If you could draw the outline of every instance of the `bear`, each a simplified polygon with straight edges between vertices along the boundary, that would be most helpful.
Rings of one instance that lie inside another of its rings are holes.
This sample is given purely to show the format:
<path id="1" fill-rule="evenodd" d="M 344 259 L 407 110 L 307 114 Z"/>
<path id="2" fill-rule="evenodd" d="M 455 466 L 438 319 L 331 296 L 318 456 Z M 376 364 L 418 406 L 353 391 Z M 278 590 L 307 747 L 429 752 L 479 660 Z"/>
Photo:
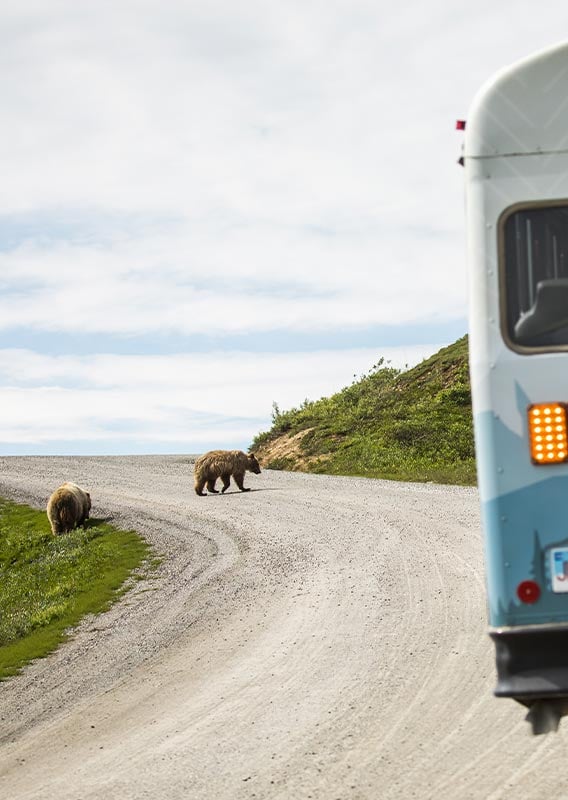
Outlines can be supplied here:
<path id="1" fill-rule="evenodd" d="M 91 499 L 90 494 L 72 482 L 66 482 L 52 493 L 47 503 L 47 514 L 53 534 L 66 533 L 79 526 L 83 525 L 88 518 L 91 507 Z"/>
<path id="2" fill-rule="evenodd" d="M 243 486 L 244 476 L 247 470 L 259 475 L 261 471 L 258 461 L 253 453 L 246 454 L 242 451 L 236 450 L 214 450 L 201 455 L 195 462 L 194 469 L 195 491 L 198 496 L 204 496 L 203 488 L 206 484 L 209 493 L 219 493 L 215 488 L 216 479 L 221 478 L 223 485 L 222 494 L 229 488 L 231 475 L 239 488 L 242 492 L 251 491 Z"/>

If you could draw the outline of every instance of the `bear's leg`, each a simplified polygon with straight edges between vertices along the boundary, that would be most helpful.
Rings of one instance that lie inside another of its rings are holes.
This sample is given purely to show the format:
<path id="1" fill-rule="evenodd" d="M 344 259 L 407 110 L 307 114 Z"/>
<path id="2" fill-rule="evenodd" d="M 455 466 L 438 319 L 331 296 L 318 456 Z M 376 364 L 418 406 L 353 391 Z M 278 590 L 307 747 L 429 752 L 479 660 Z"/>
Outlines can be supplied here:
<path id="1" fill-rule="evenodd" d="M 245 488 L 244 485 L 244 477 L 245 473 L 244 472 L 240 472 L 238 473 L 234 473 L 233 475 L 234 479 L 237 484 L 238 488 L 243 492 L 250 491 L 250 488 Z"/>
<path id="2" fill-rule="evenodd" d="M 215 489 L 216 478 L 210 478 L 207 482 L 207 488 L 209 493 L 218 493 L 218 490 Z"/>
<path id="3" fill-rule="evenodd" d="M 221 479 L 223 483 L 222 493 L 223 493 L 229 488 L 230 484 L 230 477 L 231 477 L 230 473 L 226 473 L 221 475 Z"/>
<path id="4" fill-rule="evenodd" d="M 205 481 L 204 479 L 200 479 L 195 481 L 195 486 L 194 486 L 196 494 L 199 496 L 204 496 L 204 494 L 203 489 L 205 485 Z"/>

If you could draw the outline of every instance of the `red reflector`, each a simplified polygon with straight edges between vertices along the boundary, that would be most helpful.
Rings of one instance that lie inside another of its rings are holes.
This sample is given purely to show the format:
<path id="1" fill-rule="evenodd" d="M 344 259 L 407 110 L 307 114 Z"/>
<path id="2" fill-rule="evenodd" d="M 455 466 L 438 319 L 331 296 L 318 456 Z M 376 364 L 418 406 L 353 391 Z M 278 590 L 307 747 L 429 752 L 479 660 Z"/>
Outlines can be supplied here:
<path id="1" fill-rule="evenodd" d="M 456 123 L 456 130 L 465 130 L 466 128 L 466 120 L 457 120 Z"/>
<path id="2" fill-rule="evenodd" d="M 517 588 L 517 594 L 519 598 L 523 603 L 532 604 L 539 600 L 541 593 L 540 586 L 535 581 L 527 580 L 520 583 Z"/>

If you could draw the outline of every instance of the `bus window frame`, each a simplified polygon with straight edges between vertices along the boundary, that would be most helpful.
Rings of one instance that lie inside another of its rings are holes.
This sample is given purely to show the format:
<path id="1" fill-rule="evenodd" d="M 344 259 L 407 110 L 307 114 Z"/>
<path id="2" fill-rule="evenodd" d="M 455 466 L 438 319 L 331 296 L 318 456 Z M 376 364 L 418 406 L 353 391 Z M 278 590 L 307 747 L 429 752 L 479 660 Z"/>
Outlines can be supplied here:
<path id="1" fill-rule="evenodd" d="M 506 276 L 505 226 L 509 218 L 517 212 L 538 209 L 568 208 L 568 199 L 556 200 L 547 199 L 539 201 L 523 201 L 509 206 L 503 210 L 499 216 L 497 225 L 498 235 L 497 251 L 498 255 L 498 271 L 499 279 L 498 283 L 499 297 L 500 332 L 507 347 L 514 352 L 523 355 L 535 355 L 554 352 L 568 352 L 568 343 L 559 345 L 538 345 L 532 346 L 522 345 L 514 341 L 509 334 L 507 320 L 508 310 Z"/>

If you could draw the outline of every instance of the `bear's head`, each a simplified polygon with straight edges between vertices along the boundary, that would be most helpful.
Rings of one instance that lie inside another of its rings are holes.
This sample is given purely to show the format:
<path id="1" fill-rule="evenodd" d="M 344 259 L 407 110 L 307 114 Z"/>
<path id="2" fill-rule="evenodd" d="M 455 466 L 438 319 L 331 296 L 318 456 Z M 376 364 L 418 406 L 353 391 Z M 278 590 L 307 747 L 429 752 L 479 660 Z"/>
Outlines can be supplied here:
<path id="1" fill-rule="evenodd" d="M 261 474 L 261 469 L 259 463 L 253 453 L 248 453 L 248 465 L 247 469 L 252 472 L 256 474 Z"/>

